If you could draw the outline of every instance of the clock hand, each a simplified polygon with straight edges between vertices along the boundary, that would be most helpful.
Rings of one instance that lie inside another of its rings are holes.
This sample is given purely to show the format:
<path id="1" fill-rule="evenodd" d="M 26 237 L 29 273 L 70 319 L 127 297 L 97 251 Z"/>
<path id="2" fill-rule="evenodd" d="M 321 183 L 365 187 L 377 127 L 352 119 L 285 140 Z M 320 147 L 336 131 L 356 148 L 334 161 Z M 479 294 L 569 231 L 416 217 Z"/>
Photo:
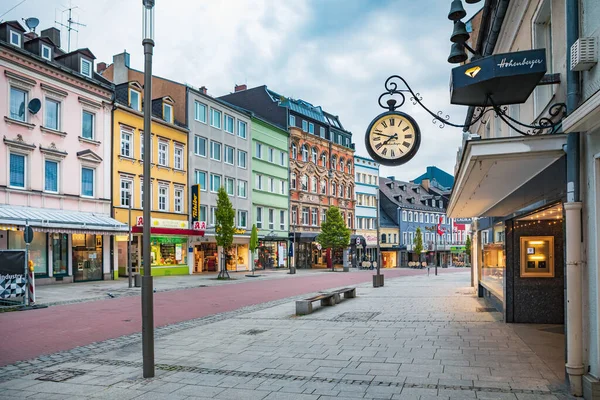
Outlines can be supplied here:
<path id="1" fill-rule="evenodd" d="M 387 135 L 380 133 L 376 133 L 377 135 L 386 137 L 391 138 L 397 134 L 391 135 Z"/>
<path id="2" fill-rule="evenodd" d="M 382 145 L 387 145 L 391 140 L 399 138 L 398 137 L 398 136 L 395 132 L 395 134 L 391 136 L 387 136 L 390 138 L 388 139 L 382 143 L 384 144 Z"/>

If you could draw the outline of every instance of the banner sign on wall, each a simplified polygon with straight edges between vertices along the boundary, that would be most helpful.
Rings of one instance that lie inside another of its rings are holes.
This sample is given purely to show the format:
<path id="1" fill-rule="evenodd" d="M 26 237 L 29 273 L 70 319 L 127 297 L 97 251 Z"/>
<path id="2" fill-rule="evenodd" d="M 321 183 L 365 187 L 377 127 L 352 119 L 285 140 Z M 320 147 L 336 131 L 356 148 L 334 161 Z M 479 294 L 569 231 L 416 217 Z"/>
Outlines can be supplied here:
<path id="1" fill-rule="evenodd" d="M 0 251 L 0 299 L 16 298 L 23 297 L 27 289 L 27 278 L 24 274 L 25 268 L 25 250 L 8 250 L 6 251 Z"/>
<path id="2" fill-rule="evenodd" d="M 200 185 L 196 184 L 191 186 L 191 214 L 192 226 L 196 222 L 200 220 Z"/>

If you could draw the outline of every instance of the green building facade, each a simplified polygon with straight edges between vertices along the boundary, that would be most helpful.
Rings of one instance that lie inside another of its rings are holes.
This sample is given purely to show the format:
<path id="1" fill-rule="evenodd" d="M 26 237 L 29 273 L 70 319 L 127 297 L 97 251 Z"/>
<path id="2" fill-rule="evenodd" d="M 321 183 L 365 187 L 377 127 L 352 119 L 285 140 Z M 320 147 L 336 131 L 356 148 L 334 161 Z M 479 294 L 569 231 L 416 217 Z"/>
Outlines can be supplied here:
<path id="1" fill-rule="evenodd" d="M 256 268 L 270 268 L 287 267 L 288 238 L 289 224 L 289 152 L 289 134 L 287 130 L 267 122 L 253 115 L 251 127 L 252 149 L 252 207 L 253 223 L 258 227 L 259 247 L 254 257 L 257 261 Z"/>

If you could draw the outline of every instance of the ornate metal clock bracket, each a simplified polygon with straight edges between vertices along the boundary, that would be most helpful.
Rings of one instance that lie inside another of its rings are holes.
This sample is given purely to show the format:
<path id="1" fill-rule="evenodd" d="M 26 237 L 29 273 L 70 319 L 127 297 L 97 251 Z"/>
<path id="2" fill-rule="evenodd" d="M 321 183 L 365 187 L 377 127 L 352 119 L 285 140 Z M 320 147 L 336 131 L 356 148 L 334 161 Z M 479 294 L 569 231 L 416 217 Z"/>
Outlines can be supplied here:
<path id="1" fill-rule="evenodd" d="M 464 124 L 457 124 L 450 122 L 450 116 L 440 111 L 435 113 L 425 106 L 422 101 L 423 99 L 420 93 L 413 91 L 404 78 L 398 75 L 392 75 L 385 82 L 385 87 L 386 91 L 380 95 L 378 102 L 381 107 L 390 111 L 394 111 L 404 105 L 406 100 L 405 92 L 410 94 L 409 100 L 415 105 L 419 105 L 433 118 L 432 123 L 439 124 L 439 128 L 443 128 L 447 125 L 459 128 L 468 128 L 481 120 L 484 124 L 488 122 L 482 120 L 485 114 L 493 112 L 495 118 L 499 118 L 516 132 L 522 135 L 530 136 L 556 132 L 562 123 L 562 119 L 566 114 L 566 104 L 562 103 L 556 103 L 550 106 L 548 112 L 550 117 L 542 117 L 532 124 L 525 124 L 515 119 L 508 114 L 508 107 L 494 104 L 492 97 L 488 95 L 487 101 L 488 105 L 476 107 L 475 111 L 470 123 Z M 390 97 L 386 102 L 387 106 L 381 103 L 386 96 Z M 400 97 L 400 101 L 394 100 L 394 96 Z M 403 86 L 399 87 L 399 83 L 394 80 L 399 80 Z"/>

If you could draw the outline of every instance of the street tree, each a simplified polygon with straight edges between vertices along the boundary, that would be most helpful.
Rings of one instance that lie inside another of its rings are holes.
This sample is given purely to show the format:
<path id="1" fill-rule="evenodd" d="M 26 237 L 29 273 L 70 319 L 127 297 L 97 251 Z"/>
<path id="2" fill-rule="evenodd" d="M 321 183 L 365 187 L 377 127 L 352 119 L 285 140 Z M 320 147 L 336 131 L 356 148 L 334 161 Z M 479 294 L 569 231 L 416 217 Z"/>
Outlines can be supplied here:
<path id="1" fill-rule="evenodd" d="M 222 247 L 224 256 L 221 261 L 221 266 L 218 278 L 225 279 L 229 279 L 230 277 L 227 271 L 225 259 L 226 255 L 228 255 L 233 242 L 233 236 L 235 231 L 234 220 L 234 211 L 230 200 L 225 190 L 224 186 L 221 186 L 218 192 L 217 207 L 215 213 L 215 237 L 217 245 Z"/>
<path id="2" fill-rule="evenodd" d="M 421 262 L 421 258 L 422 258 L 421 254 L 423 250 L 423 239 L 421 229 L 418 227 L 416 230 L 416 234 L 414 240 L 414 252 L 418 255 L 418 259 L 419 263 Z"/>
<path id="3" fill-rule="evenodd" d="M 258 247 L 258 232 L 257 228 L 255 224 L 253 224 L 251 232 L 249 247 L 252 254 L 252 273 L 254 276 L 255 268 L 255 262 L 254 258 L 255 256 L 255 252 Z"/>
<path id="4" fill-rule="evenodd" d="M 471 255 L 471 251 L 472 245 L 471 238 L 468 234 L 466 239 L 465 246 L 465 253 L 467 257 L 466 264 L 468 266 L 470 262 Z"/>
<path id="5" fill-rule="evenodd" d="M 321 227 L 321 233 L 317 236 L 316 240 L 324 249 L 328 249 L 330 253 L 348 247 L 350 243 L 351 230 L 346 225 L 338 207 L 332 206 L 327 211 L 325 221 L 322 222 Z M 334 269 L 333 262 L 332 264 L 332 270 Z"/>

